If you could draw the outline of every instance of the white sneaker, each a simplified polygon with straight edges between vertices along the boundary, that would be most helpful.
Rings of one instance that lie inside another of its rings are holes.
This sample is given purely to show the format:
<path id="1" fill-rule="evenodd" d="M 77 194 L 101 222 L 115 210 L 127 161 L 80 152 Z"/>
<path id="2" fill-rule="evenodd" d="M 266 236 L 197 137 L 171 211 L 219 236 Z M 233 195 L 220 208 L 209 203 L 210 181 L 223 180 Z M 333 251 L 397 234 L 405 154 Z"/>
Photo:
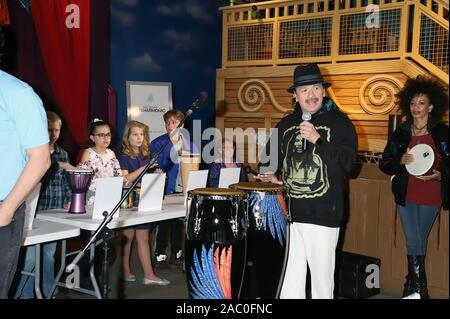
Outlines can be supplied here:
<path id="1" fill-rule="evenodd" d="M 167 255 L 157 255 L 156 257 L 156 261 L 159 262 L 165 262 L 167 259 Z"/>
<path id="2" fill-rule="evenodd" d="M 124 277 L 124 280 L 127 282 L 135 282 L 136 280 L 136 276 L 134 275 L 130 275 L 126 277 Z"/>
<path id="3" fill-rule="evenodd" d="M 421 299 L 420 294 L 419 294 L 416 292 L 415 292 L 412 294 L 402 298 L 403 299 Z"/>

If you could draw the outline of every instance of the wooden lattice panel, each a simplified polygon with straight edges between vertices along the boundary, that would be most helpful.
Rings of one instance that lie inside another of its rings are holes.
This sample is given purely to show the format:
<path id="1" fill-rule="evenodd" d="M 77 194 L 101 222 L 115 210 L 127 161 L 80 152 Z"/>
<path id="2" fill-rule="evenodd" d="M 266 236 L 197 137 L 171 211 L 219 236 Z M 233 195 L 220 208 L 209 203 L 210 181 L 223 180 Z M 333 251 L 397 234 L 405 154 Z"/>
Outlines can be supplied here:
<path id="1" fill-rule="evenodd" d="M 339 55 L 365 54 L 372 53 L 393 52 L 399 50 L 400 22 L 401 9 L 389 10 L 380 11 L 379 16 L 379 26 L 367 27 L 367 13 L 343 15 L 340 20 L 340 28 Z"/>
<path id="2" fill-rule="evenodd" d="M 449 60 L 448 56 L 449 52 L 449 35 L 447 30 L 434 21 L 428 17 L 422 14 L 421 18 L 420 41 L 419 50 L 419 54 L 423 57 L 446 73 L 448 74 L 449 70 Z"/>
<path id="3" fill-rule="evenodd" d="M 279 57 L 281 59 L 321 56 L 331 56 L 331 41 L 332 19 L 330 16 L 325 18 L 321 18 L 300 20 L 283 22 L 280 23 L 280 34 Z"/>

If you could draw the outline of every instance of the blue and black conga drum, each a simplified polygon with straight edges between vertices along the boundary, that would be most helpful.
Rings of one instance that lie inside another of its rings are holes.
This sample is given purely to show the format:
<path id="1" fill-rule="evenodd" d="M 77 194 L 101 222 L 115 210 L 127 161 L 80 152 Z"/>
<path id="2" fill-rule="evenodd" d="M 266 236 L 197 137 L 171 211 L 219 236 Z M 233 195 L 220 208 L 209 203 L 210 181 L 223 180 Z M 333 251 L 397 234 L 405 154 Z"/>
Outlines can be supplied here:
<path id="1" fill-rule="evenodd" d="M 200 188 L 188 192 L 187 203 L 186 235 L 185 246 L 185 263 L 188 289 L 190 297 L 194 299 L 239 299 L 244 272 L 246 253 L 246 228 L 247 222 L 245 204 L 245 193 L 238 190 L 215 188 Z"/>
<path id="2" fill-rule="evenodd" d="M 288 240 L 289 236 L 288 219 L 288 214 L 284 196 L 284 187 L 281 185 L 263 182 L 246 182 L 234 184 L 230 188 L 244 191 L 247 193 L 248 207 L 247 251 L 246 268 L 241 294 L 241 299 L 257 299 L 261 298 L 270 299 L 278 298 L 280 293 L 285 271 L 288 251 Z"/>

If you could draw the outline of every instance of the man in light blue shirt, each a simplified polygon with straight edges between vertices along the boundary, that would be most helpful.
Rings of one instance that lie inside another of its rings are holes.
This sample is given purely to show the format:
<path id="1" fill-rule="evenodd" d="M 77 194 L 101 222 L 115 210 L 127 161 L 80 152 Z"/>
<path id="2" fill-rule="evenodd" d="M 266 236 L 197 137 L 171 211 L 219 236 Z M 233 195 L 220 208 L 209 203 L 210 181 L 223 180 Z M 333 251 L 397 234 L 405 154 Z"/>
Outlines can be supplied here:
<path id="1" fill-rule="evenodd" d="M 25 207 L 24 202 L 28 195 L 38 183 L 50 165 L 49 143 L 46 115 L 40 99 L 29 85 L 0 70 L 0 155 L 1 159 L 0 174 L 0 299 L 8 298 L 8 291 L 15 273 L 19 251 L 21 245 L 23 228 Z"/>

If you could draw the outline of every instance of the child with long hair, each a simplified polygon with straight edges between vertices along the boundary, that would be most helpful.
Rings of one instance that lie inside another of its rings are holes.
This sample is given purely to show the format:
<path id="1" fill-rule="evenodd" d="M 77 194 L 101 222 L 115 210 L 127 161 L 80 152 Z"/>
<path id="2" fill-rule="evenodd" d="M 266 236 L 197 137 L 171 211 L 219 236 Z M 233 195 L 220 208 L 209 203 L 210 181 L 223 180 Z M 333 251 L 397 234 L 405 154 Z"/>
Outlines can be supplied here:
<path id="1" fill-rule="evenodd" d="M 111 129 L 108 123 L 98 119 L 94 119 L 90 124 L 89 129 L 87 146 L 82 155 L 78 168 L 91 169 L 93 170 L 95 174 L 90 184 L 87 194 L 87 205 L 91 205 L 94 203 L 96 186 L 96 182 L 97 178 L 122 176 L 120 165 L 113 150 L 109 149 L 112 137 Z"/>
<path id="2" fill-rule="evenodd" d="M 126 125 L 124 130 L 122 142 L 122 150 L 118 157 L 122 171 L 126 184 L 130 184 L 135 181 L 137 177 L 141 174 L 150 160 L 149 137 L 149 129 L 147 125 L 137 121 L 129 121 Z M 157 277 L 153 271 L 152 266 L 150 249 L 149 244 L 149 230 L 152 224 L 148 223 L 124 229 L 123 233 L 125 240 L 123 248 L 122 262 L 124 279 L 129 282 L 136 281 L 136 277 L 131 273 L 130 262 L 131 249 L 134 237 L 136 235 L 138 254 L 144 273 L 143 285 L 167 285 L 171 283 L 168 280 Z"/>

